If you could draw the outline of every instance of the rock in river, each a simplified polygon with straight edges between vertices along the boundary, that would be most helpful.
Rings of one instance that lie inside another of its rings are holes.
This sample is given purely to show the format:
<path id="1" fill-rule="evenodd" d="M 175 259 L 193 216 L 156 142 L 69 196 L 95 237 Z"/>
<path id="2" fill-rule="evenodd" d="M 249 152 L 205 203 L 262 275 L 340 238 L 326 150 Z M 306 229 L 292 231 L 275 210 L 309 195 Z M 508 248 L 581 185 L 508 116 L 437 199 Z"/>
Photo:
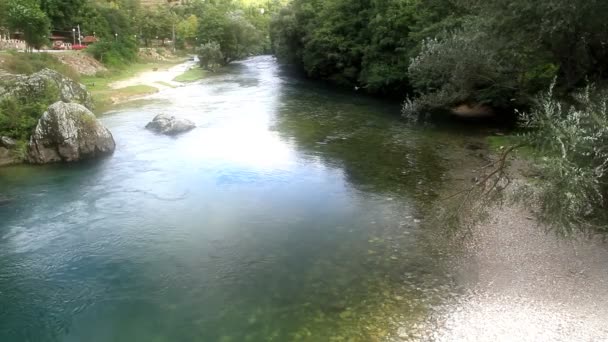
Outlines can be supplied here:
<path id="1" fill-rule="evenodd" d="M 95 116 L 92 112 L 82 105 L 75 103 L 56 102 L 49 107 L 39 120 L 28 146 L 28 162 L 39 164 L 64 161 L 69 162 L 98 157 L 112 153 L 115 148 L 115 142 L 111 133 Z"/>
<path id="2" fill-rule="evenodd" d="M 167 135 L 175 135 L 189 131 L 195 128 L 196 126 L 191 120 L 177 118 L 166 114 L 158 114 L 152 121 L 146 125 L 146 128 L 155 132 Z"/>

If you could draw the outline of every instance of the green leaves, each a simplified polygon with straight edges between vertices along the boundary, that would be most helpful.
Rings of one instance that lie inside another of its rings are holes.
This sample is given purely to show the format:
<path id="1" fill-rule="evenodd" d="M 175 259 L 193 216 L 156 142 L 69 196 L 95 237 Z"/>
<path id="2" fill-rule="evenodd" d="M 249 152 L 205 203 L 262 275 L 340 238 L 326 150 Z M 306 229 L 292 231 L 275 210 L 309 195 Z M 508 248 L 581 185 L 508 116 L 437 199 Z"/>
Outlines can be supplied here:
<path id="1" fill-rule="evenodd" d="M 522 121 L 528 132 L 523 135 L 527 142 L 537 150 L 539 156 L 537 163 L 543 176 L 532 190 L 534 196 L 527 197 L 540 205 L 540 218 L 562 235 L 570 235 L 580 229 L 607 231 L 606 224 L 608 217 L 606 213 L 606 196 L 608 192 L 608 130 L 608 95 L 589 87 L 574 95 L 574 104 L 566 104 L 555 99 L 552 90 L 539 96 L 537 104 L 531 112 L 522 115 Z"/>
<path id="2" fill-rule="evenodd" d="M 223 65 L 224 58 L 219 43 L 215 42 L 210 42 L 202 45 L 198 50 L 198 54 L 200 62 L 201 67 L 206 70 L 215 71 L 217 67 Z"/>
<path id="3" fill-rule="evenodd" d="M 48 42 L 47 37 L 50 31 L 50 22 L 47 16 L 41 9 L 37 1 L 33 0 L 10 0 L 7 4 L 7 21 L 10 28 L 15 31 L 21 31 L 23 34 L 23 38 L 30 48 L 34 48 L 38 49 Z"/>
<path id="4" fill-rule="evenodd" d="M 224 65 L 232 61 L 243 58 L 251 54 L 262 52 L 263 48 L 263 33 L 258 30 L 249 20 L 242 10 L 227 8 L 221 5 L 209 4 L 202 13 L 199 21 L 198 40 L 204 44 L 211 43 L 215 43 L 219 45 Z"/>

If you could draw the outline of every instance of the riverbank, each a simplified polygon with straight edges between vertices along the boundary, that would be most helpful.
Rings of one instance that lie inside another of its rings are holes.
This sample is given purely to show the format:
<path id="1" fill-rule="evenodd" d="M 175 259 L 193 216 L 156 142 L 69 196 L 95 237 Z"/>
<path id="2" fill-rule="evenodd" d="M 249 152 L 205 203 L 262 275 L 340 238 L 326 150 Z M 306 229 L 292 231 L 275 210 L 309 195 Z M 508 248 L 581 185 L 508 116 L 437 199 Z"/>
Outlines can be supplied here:
<path id="1" fill-rule="evenodd" d="M 81 82 L 86 85 L 93 97 L 98 112 L 106 109 L 111 106 L 152 94 L 164 89 L 178 87 L 181 83 L 174 81 L 175 78 L 187 72 L 196 64 L 191 61 L 185 61 L 183 58 L 178 60 L 147 63 L 138 63 L 130 65 L 128 69 L 116 70 L 94 76 L 82 77 Z"/>
<path id="2" fill-rule="evenodd" d="M 608 247 L 599 237 L 592 238 L 580 236 L 570 239 L 561 238 L 546 230 L 535 218 L 533 210 L 516 203 L 506 202 L 502 205 L 488 209 L 489 219 L 474 225 L 464 234 L 457 234 L 450 239 L 454 250 L 460 251 L 449 258 L 448 262 L 454 271 L 455 282 L 463 289 L 461 294 L 433 312 L 425 323 L 420 325 L 415 340 L 430 341 L 480 341 L 484 340 L 503 341 L 596 341 L 608 339 L 608 327 L 604 324 L 608 319 Z M 516 177 L 511 193 L 529 182 L 520 170 L 528 168 L 522 159 L 514 159 L 509 172 Z M 466 182 L 477 175 L 460 169 L 455 177 Z"/>
<path id="3" fill-rule="evenodd" d="M 197 66 L 194 60 L 188 61 L 184 58 L 173 57 L 169 59 L 136 63 L 124 69 L 107 69 L 97 62 L 94 66 L 92 57 L 82 53 L 32 54 L 12 53 L 0 53 L 0 75 L 8 80 L 12 79 L 12 74 L 22 74 L 29 75 L 44 69 L 50 69 L 67 78 L 86 85 L 98 113 L 105 111 L 114 105 L 155 93 L 161 90 L 180 86 L 184 84 L 181 80 L 188 81 L 199 79 L 205 74 Z M 20 163 L 24 157 L 23 148 L 16 149 L 12 146 L 0 146 L 0 165 L 10 165 Z M 32 124 L 36 122 L 49 103 L 55 102 L 54 98 L 39 105 L 39 109 L 31 113 Z M 28 106 L 38 105 L 36 101 L 44 97 L 31 97 L 27 102 Z M 15 145 L 24 146 L 28 139 L 25 132 L 22 137 Z M 4 113 L 0 113 L 0 120 Z"/>

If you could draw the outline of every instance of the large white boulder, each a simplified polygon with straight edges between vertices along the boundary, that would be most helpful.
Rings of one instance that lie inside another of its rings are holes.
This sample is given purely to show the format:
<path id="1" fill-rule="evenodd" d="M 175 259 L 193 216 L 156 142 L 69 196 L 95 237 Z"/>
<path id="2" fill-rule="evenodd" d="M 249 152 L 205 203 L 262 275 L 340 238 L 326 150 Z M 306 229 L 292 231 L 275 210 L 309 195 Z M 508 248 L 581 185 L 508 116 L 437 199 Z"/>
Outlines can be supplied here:
<path id="1" fill-rule="evenodd" d="M 95 116 L 92 112 L 82 105 L 75 103 L 56 102 L 48 108 L 39 120 L 28 146 L 28 162 L 39 164 L 58 162 L 69 162 L 98 157 L 110 154 L 115 150 L 115 142 L 111 133 Z"/>

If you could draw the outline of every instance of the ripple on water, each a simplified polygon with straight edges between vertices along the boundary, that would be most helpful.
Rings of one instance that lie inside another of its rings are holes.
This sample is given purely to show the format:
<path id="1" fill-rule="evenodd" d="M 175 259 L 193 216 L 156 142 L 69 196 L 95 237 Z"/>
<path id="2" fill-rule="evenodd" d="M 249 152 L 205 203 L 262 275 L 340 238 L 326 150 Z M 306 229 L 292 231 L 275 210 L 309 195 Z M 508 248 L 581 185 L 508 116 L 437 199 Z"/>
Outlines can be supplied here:
<path id="1" fill-rule="evenodd" d="M 268 57 L 248 59 L 196 84 L 157 93 L 154 101 L 125 106 L 102 117 L 119 144 L 114 156 L 96 164 L 46 168 L 26 168 L 28 175 L 13 173 L 0 187 L 18 199 L 0 212 L 0 341 L 40 340 L 51 341 L 325 341 L 337 340 L 374 341 L 395 335 L 398 327 L 393 321 L 418 321 L 452 284 L 436 251 L 441 249 L 416 222 L 425 206 L 419 183 L 429 187 L 440 185 L 446 147 L 437 144 L 438 136 L 423 135 L 399 123 L 398 106 L 339 92 L 289 76 Z M 143 127 L 159 111 L 192 118 L 200 127 L 186 134 L 172 138 L 154 135 Z"/>

